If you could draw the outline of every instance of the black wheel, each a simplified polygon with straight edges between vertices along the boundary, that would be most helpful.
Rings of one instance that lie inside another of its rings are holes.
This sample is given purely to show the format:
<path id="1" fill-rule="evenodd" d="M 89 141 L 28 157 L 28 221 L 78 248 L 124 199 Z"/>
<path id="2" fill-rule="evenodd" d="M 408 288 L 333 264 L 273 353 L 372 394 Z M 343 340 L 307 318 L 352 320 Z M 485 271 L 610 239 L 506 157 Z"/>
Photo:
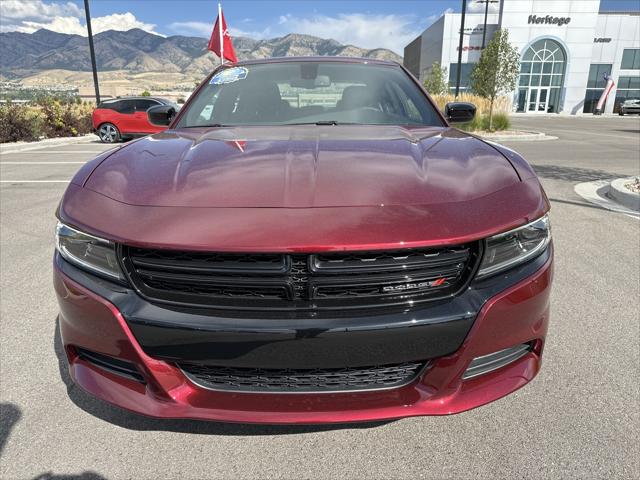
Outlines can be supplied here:
<path id="1" fill-rule="evenodd" d="M 103 143 L 114 143 L 118 142 L 121 138 L 120 132 L 116 126 L 111 123 L 104 123 L 100 125 L 97 131 L 98 135 L 100 139 Z"/>
<path id="2" fill-rule="evenodd" d="M 624 116 L 624 114 L 622 110 L 619 110 L 619 116 Z"/>

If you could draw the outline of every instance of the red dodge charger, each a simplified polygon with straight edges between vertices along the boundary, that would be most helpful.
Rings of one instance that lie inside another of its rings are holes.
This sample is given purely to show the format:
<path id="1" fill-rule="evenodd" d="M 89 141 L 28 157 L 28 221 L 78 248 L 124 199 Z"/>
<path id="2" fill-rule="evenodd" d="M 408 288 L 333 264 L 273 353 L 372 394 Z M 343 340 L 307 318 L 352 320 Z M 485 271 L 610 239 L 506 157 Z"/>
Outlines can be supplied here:
<path id="1" fill-rule="evenodd" d="M 546 195 L 529 164 L 514 151 L 454 129 L 448 124 L 472 120 L 476 107 L 467 103 L 449 103 L 442 114 L 416 80 L 399 64 L 367 59 L 327 58 L 290 58 L 249 61 L 215 70 L 178 113 L 172 105 L 156 105 L 146 112 L 151 123 L 169 129 L 108 151 L 83 166 L 71 182 L 59 206 L 53 279 L 60 306 L 59 327 L 72 378 L 90 394 L 131 411 L 155 417 L 262 423 L 314 423 L 366 421 L 461 412 L 501 398 L 528 383 L 539 372 L 548 324 L 553 252 Z"/>

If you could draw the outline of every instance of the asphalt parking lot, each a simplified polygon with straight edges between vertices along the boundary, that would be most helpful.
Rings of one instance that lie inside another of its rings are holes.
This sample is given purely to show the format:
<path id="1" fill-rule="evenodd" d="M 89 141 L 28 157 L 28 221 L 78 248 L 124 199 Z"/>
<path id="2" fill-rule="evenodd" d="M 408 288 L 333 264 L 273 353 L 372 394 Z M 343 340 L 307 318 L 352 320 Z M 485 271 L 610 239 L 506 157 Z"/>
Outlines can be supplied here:
<path id="1" fill-rule="evenodd" d="M 555 141 L 515 142 L 507 145 L 522 153 L 536 167 L 551 201 L 556 267 L 551 322 L 543 369 L 532 383 L 509 397 L 472 411 L 450 417 L 423 417 L 376 424 L 328 426 L 261 426 L 183 421 L 160 421 L 130 414 L 93 399 L 69 382 L 56 331 L 57 306 L 51 284 L 51 258 L 53 250 L 54 211 L 70 177 L 85 162 L 108 147 L 94 141 L 12 153 L 10 147 L 2 147 L 0 155 L 1 284 L 0 363 L 0 476 L 7 479 L 56 478 L 94 479 L 311 478 L 640 478 L 640 309 L 640 220 L 587 203 L 573 191 L 575 183 L 640 174 L 640 119 L 636 117 L 514 117 L 516 128 L 541 131 L 560 137 Z"/>

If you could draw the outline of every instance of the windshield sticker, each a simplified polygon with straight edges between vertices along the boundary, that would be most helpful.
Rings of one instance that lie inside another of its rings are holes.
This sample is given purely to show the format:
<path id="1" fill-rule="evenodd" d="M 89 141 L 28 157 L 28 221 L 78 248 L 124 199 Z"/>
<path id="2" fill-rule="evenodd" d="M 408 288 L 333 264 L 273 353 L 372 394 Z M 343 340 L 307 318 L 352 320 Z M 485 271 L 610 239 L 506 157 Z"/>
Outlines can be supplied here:
<path id="1" fill-rule="evenodd" d="M 244 67 L 232 67 L 234 68 L 229 68 L 222 71 L 213 76 L 210 81 L 210 84 L 218 85 L 232 83 L 246 78 L 248 73 L 248 69 Z"/>

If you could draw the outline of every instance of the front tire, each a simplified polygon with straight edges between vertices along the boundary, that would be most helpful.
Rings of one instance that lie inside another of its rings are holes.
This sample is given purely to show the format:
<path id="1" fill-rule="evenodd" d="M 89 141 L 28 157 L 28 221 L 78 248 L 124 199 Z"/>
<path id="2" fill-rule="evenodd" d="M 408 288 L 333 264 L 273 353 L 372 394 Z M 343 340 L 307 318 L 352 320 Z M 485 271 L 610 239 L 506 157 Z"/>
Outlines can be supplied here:
<path id="1" fill-rule="evenodd" d="M 102 143 L 116 143 L 121 140 L 121 135 L 117 127 L 111 123 L 102 123 L 97 130 L 97 133 Z"/>

